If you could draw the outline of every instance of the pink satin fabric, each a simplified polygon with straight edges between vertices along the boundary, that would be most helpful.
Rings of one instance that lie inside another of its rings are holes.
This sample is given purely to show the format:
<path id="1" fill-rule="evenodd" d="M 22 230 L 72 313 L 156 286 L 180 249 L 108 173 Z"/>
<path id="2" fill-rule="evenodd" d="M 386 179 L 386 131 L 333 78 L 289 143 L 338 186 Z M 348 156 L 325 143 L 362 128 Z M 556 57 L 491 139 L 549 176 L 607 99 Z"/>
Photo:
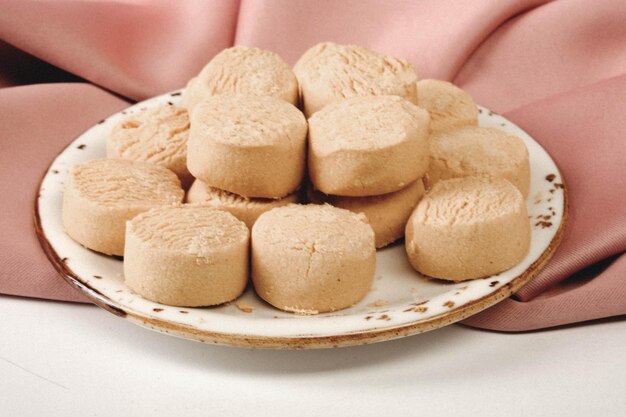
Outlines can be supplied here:
<path id="1" fill-rule="evenodd" d="M 31 218 L 36 186 L 51 159 L 75 136 L 92 124 L 129 104 L 121 96 L 135 101 L 183 86 L 217 51 L 237 43 L 274 50 L 293 64 L 305 49 L 323 40 L 359 44 L 407 59 L 415 65 L 421 78 L 442 78 L 460 84 L 481 104 L 507 116 L 535 137 L 552 155 L 562 171 L 570 193 L 570 222 L 561 248 L 540 275 L 515 296 L 465 321 L 468 325 L 504 331 L 529 330 L 626 314 L 626 173 L 626 116 L 626 2 L 619 0 L 565 0 L 550 2 L 535 0 L 472 1 L 454 0 L 389 1 L 359 0 L 329 1 L 277 0 L 207 1 L 56 1 L 0 0 L 0 156 L 2 208 L 0 243 L 0 293 L 72 301 L 86 301 L 62 281 L 48 263 L 35 238 Z"/>

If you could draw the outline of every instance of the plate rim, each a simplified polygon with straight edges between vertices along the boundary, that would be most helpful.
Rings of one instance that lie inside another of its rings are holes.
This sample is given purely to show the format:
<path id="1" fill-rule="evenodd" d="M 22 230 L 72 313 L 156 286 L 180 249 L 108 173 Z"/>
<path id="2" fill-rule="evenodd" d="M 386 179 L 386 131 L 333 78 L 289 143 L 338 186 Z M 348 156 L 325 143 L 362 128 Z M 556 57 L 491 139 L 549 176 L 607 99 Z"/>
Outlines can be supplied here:
<path id="1" fill-rule="evenodd" d="M 54 268 L 69 285 L 77 289 L 94 304 L 110 313 L 146 328 L 189 340 L 219 345 L 248 348 L 271 349 L 313 349 L 343 347 L 362 345 L 414 335 L 449 325 L 469 317 L 512 295 L 524 285 L 534 279 L 552 257 L 562 240 L 569 218 L 569 199 L 567 185 L 556 162 L 540 143 L 535 141 L 550 157 L 558 170 L 563 188 L 563 207 L 561 223 L 546 248 L 532 264 L 516 277 L 493 292 L 471 301 L 456 309 L 438 314 L 429 318 L 399 325 L 362 331 L 349 332 L 333 335 L 309 336 L 261 336 L 219 332 L 204 330 L 169 320 L 145 316 L 127 310 L 121 305 L 80 279 L 56 252 L 43 231 L 39 211 L 39 201 L 38 197 L 43 182 L 56 159 L 70 147 L 72 143 L 95 125 L 95 123 L 69 141 L 67 145 L 60 150 L 46 167 L 36 187 L 33 208 L 33 220 L 36 237 L 46 256 Z M 108 116 L 96 124 L 100 124 L 110 117 L 138 104 L 138 102 Z"/>

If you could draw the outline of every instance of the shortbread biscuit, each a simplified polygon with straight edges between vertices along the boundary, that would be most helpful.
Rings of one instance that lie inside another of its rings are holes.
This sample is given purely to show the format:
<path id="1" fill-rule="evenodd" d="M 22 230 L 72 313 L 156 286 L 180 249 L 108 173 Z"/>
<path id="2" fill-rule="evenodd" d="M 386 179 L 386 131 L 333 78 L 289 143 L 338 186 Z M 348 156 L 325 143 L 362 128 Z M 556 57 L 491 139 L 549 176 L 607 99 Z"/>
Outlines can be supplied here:
<path id="1" fill-rule="evenodd" d="M 418 179 L 399 191 L 376 196 L 354 197 L 327 195 L 315 190 L 311 187 L 307 187 L 307 193 L 310 201 L 315 204 L 328 203 L 334 206 L 349 210 L 355 213 L 363 213 L 367 218 L 374 231 L 376 248 L 384 247 L 403 237 L 407 221 L 417 204 L 424 195 L 424 187 L 422 179 Z"/>
<path id="2" fill-rule="evenodd" d="M 417 76 L 412 65 L 403 60 L 384 55 L 359 46 L 351 45 L 341 45 L 330 42 L 325 42 L 316 45 L 306 51 L 296 64 L 294 70 L 299 82 L 303 105 L 305 114 L 309 117 L 329 104 L 347 98 L 358 96 L 387 95 L 397 95 L 417 104 L 416 86 Z"/>
<path id="3" fill-rule="evenodd" d="M 431 153 L 427 185 L 430 187 L 440 180 L 445 179 L 484 174 L 505 178 L 518 188 L 524 197 L 528 196 L 530 180 L 530 170 L 528 150 L 522 140 L 515 136 L 494 128 L 468 127 L 463 127 L 456 129 L 438 132 L 431 135 L 430 140 Z"/>
<path id="4" fill-rule="evenodd" d="M 442 80 L 426 79 L 417 82 L 417 87 L 418 105 L 428 111 L 431 117 L 430 130 L 434 132 L 464 126 L 477 125 L 478 111 L 477 107 L 472 98 L 468 93 L 451 83 Z"/>
<path id="5" fill-rule="evenodd" d="M 72 168 L 67 181 L 63 198 L 62 218 L 64 229 L 71 238 L 87 248 L 110 255 L 124 255 L 124 241 L 126 221 L 147 210 L 159 206 L 178 204 L 182 202 L 184 195 L 179 179 L 172 171 L 157 165 L 141 162 L 113 159 L 90 160 Z"/>
<path id="6" fill-rule="evenodd" d="M 195 204 L 211 207 L 217 209 L 228 211 L 251 228 L 260 215 L 274 208 L 294 203 L 298 203 L 299 197 L 297 192 L 288 195 L 283 198 L 279 199 L 246 198 L 229 192 L 208 186 L 200 180 L 196 180 L 187 192 L 186 203 Z"/>
<path id="7" fill-rule="evenodd" d="M 519 263 L 527 254 L 530 244 L 530 225 L 525 202 L 519 190 L 508 181 L 502 178 L 490 177 L 466 177 L 442 181 L 436 184 L 419 203 L 407 223 L 405 241 L 408 258 L 412 266 L 418 271 L 427 276 L 454 281 L 459 281 L 490 276 L 508 269 Z"/>
<path id="8" fill-rule="evenodd" d="M 198 76 L 191 79 L 184 92 L 184 99 L 187 109 L 191 112 L 197 104 L 206 98 L 217 95 L 234 95 L 271 96 L 288 102 L 294 105 L 298 105 L 298 85 L 297 80 L 290 66 L 279 56 L 273 52 L 253 47 L 239 46 L 234 46 L 219 53 L 202 69 Z"/>
<path id="9" fill-rule="evenodd" d="M 351 306 L 363 298 L 370 288 L 374 276 L 376 259 L 374 233 L 365 216 L 327 205 L 291 205 L 274 209 L 261 215 L 252 229 L 252 279 L 258 295 L 272 305 L 282 310 L 306 314 L 313 314 L 337 310 Z"/>
<path id="10" fill-rule="evenodd" d="M 309 119 L 309 176 L 315 188 L 327 194 L 347 196 L 364 196 L 384 194 L 400 190 L 424 175 L 428 167 L 429 157 L 428 137 L 429 133 L 429 116 L 427 112 L 404 99 L 396 96 L 370 96 L 352 98 L 329 105 Z"/>
<path id="11" fill-rule="evenodd" d="M 184 188 L 188 188 L 193 179 L 186 166 L 187 141 L 189 134 L 189 119 L 187 111 L 183 108 L 167 104 L 144 110 L 127 117 L 116 125 L 107 139 L 107 157 L 147 162 L 163 166 L 177 174 Z"/>
<path id="12" fill-rule="evenodd" d="M 216 96 L 207 99 L 199 104 L 191 116 L 191 127 L 188 148 L 187 164 L 190 171 L 194 176 L 210 186 L 248 197 L 271 198 L 281 198 L 291 193 L 298 188 L 303 177 L 305 168 L 307 123 L 302 113 L 294 106 L 282 100 L 270 97 Z"/>
<path id="13" fill-rule="evenodd" d="M 248 276 L 249 231 L 245 224 L 227 212 L 205 207 L 184 206 L 152 209 L 139 215 L 128 222 L 124 258 L 124 275 L 126 285 L 144 298 L 161 303 L 179 306 L 206 306 L 220 304 L 237 298 L 245 288 Z"/>

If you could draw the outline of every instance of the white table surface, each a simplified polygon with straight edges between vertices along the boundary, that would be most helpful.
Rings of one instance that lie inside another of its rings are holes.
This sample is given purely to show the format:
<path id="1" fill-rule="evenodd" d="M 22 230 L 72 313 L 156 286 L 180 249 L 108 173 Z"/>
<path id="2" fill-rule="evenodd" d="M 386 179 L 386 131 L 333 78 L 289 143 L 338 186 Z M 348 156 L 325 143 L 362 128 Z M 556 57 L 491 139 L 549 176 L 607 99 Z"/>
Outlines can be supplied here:
<path id="1" fill-rule="evenodd" d="M 361 347 L 313 351 L 265 351 L 212 346 L 170 337 L 146 330 L 92 306 L 0 296 L 0 415 L 4 417 L 49 416 L 232 416 L 413 416 L 440 415 L 523 416 L 626 416 L 626 321 L 617 321 L 525 334 L 502 334 L 477 330 L 457 325 L 403 339 Z"/>

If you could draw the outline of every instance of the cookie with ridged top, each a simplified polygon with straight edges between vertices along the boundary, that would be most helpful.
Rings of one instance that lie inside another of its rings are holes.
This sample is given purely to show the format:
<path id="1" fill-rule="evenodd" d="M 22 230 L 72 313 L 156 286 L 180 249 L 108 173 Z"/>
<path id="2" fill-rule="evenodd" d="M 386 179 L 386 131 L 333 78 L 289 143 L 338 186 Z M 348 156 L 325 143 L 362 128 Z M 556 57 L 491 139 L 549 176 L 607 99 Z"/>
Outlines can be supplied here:
<path id="1" fill-rule="evenodd" d="M 184 98 L 187 108 L 191 112 L 199 102 L 209 97 L 219 95 L 238 95 L 269 96 L 284 100 L 294 105 L 298 105 L 298 84 L 295 76 L 290 66 L 276 53 L 258 48 L 242 46 L 235 46 L 225 49 L 216 55 L 201 71 L 198 75 L 190 80 L 184 92 Z"/>
<path id="2" fill-rule="evenodd" d="M 347 196 L 364 196 L 384 194 L 400 190 L 424 175 L 427 171 L 429 160 L 429 116 L 427 112 L 401 97 L 393 96 L 370 96 L 352 98 L 329 105 L 309 119 L 309 176 L 315 188 L 327 194 Z"/>
<path id="3" fill-rule="evenodd" d="M 70 237 L 87 248 L 110 255 L 124 255 L 124 241 L 126 221 L 145 211 L 158 206 L 180 204 L 185 196 L 179 180 L 172 171 L 160 166 L 142 162 L 114 159 L 89 160 L 72 168 L 64 190 L 62 217 L 64 228 Z"/>
<path id="4" fill-rule="evenodd" d="M 419 203 L 407 223 L 405 237 L 407 255 L 412 266 L 418 271 L 428 276 L 448 280 L 459 281 L 490 276 L 508 269 L 520 262 L 528 252 L 530 244 L 530 225 L 525 201 L 518 189 L 505 179 L 494 177 L 465 177 L 446 180 L 437 183 Z"/>
<path id="5" fill-rule="evenodd" d="M 124 260 L 124 270 L 125 282 L 133 291 L 150 300 L 175 306 L 206 306 L 220 304 L 237 298 L 245 288 L 248 277 L 249 230 L 243 223 L 227 212 L 205 207 L 180 206 L 156 208 L 143 213 L 128 222 Z"/>
<path id="6" fill-rule="evenodd" d="M 520 138 L 495 128 L 487 128 L 470 126 L 433 133 L 430 137 L 430 162 L 428 172 L 428 187 L 439 181 L 445 179 L 476 175 L 489 175 L 505 178 L 518 188 L 524 197 L 528 195 L 530 184 L 530 167 L 528 151 L 524 143 Z"/>
<path id="7" fill-rule="evenodd" d="M 412 65 L 404 60 L 384 55 L 356 45 L 342 45 L 330 42 L 324 42 L 314 46 L 305 52 L 293 68 L 299 83 L 305 115 L 309 117 L 329 104 L 348 98 L 358 96 L 387 95 L 397 95 L 417 104 L 416 87 L 417 76 Z"/>
<path id="8" fill-rule="evenodd" d="M 187 142 L 189 134 L 189 117 L 187 111 L 183 108 L 171 105 L 160 105 L 128 116 L 114 127 L 107 139 L 107 157 L 153 163 L 169 169 L 178 175 L 184 188 L 188 188 L 193 179 L 186 166 Z"/>
<path id="9" fill-rule="evenodd" d="M 200 103 L 192 114 L 187 160 L 188 169 L 194 176 L 210 186 L 247 197 L 270 198 L 280 198 L 295 191 L 299 186 L 305 171 L 307 123 L 302 113 L 294 106 L 282 100 L 270 97 L 236 96 L 215 96 L 207 99 Z"/>
<path id="10" fill-rule="evenodd" d="M 255 288 L 259 296 L 279 309 L 305 314 L 313 314 L 337 310 L 351 306 L 363 298 L 369 289 L 374 276 L 376 260 L 374 232 L 363 215 L 327 205 L 290 205 L 274 209 L 261 215 L 252 229 L 252 277 Z"/>

